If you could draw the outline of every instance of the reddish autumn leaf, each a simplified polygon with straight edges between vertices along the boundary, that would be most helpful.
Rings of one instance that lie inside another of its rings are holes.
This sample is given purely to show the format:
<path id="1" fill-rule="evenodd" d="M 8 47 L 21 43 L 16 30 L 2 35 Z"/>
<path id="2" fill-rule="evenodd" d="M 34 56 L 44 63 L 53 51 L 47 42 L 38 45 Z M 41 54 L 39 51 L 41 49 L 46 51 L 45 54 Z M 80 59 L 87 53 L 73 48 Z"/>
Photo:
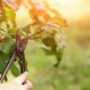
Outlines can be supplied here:
<path id="1" fill-rule="evenodd" d="M 25 1 L 21 0 L 3 0 L 3 2 L 4 2 L 12 8 L 16 10 L 18 9 L 21 4 L 23 4 L 23 7 L 24 5 L 29 12 L 30 12 L 30 17 L 31 15 L 33 20 L 34 18 L 34 21 L 39 23 L 40 22 L 41 23 L 50 21 L 48 22 L 52 21 L 50 22 L 60 25 L 62 28 L 63 26 L 66 27 L 67 25 L 67 23 L 65 19 L 61 16 L 60 12 L 55 9 L 51 8 L 47 2 L 42 2 L 39 0 L 29 0 Z M 28 8 L 27 4 L 24 2 L 26 2 L 33 8 Z"/>
<path id="2" fill-rule="evenodd" d="M 15 1 L 16 0 L 1 0 L 13 9 L 16 10 L 20 7 L 19 6 Z"/>
<path id="3" fill-rule="evenodd" d="M 60 12 L 56 10 L 51 8 L 48 4 L 47 2 L 42 2 L 39 0 L 29 0 L 29 3 L 32 7 L 32 9 L 30 9 L 30 13 L 33 19 L 37 22 L 46 22 L 50 21 L 48 22 L 52 21 L 50 22 L 55 23 L 61 26 L 65 26 L 63 27 L 67 26 L 67 23 L 65 19 L 61 16 Z"/>

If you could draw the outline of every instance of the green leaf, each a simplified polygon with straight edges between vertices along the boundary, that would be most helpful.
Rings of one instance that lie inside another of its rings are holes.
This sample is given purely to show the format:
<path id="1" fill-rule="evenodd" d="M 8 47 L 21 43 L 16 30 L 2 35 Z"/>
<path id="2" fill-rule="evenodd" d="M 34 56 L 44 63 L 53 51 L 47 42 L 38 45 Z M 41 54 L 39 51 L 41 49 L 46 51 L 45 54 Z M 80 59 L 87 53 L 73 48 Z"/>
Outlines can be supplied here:
<path id="1" fill-rule="evenodd" d="M 16 17 L 16 12 L 11 8 L 5 4 L 3 2 L 2 6 L 2 10 L 1 14 L 2 12 L 2 17 L 0 18 L 2 18 L 0 22 L 0 26 L 2 23 L 2 22 L 6 22 L 7 26 L 8 26 L 7 30 L 9 34 L 15 34 L 17 30 L 17 26 L 15 21 Z"/>
<path id="2" fill-rule="evenodd" d="M 15 42 L 13 41 L 14 40 L 9 37 L 6 37 L 2 43 L 0 43 L 0 51 L 7 55 L 10 55 L 13 51 L 15 46 Z"/>
<path id="3" fill-rule="evenodd" d="M 9 57 L 5 54 L 2 52 L 0 52 L 0 73 L 2 74 L 3 71 L 9 59 Z"/>
<path id="4" fill-rule="evenodd" d="M 4 3 L 4 13 L 6 17 L 6 19 L 10 21 L 15 23 L 15 18 L 16 16 L 15 11 L 6 5 Z"/>
<path id="5" fill-rule="evenodd" d="M 20 67 L 18 61 L 19 63 L 19 58 L 16 58 L 16 63 L 15 61 L 13 65 L 12 63 L 11 70 L 12 74 L 17 77 L 18 75 L 19 77 L 21 70 L 20 72 Z M 27 66 L 27 61 L 25 61 L 25 63 L 26 69 L 25 67 L 26 71 L 28 71 Z"/>
<path id="6" fill-rule="evenodd" d="M 20 75 L 20 71 L 19 67 L 17 63 L 14 63 L 11 67 L 11 71 L 14 76 L 16 76 Z"/>

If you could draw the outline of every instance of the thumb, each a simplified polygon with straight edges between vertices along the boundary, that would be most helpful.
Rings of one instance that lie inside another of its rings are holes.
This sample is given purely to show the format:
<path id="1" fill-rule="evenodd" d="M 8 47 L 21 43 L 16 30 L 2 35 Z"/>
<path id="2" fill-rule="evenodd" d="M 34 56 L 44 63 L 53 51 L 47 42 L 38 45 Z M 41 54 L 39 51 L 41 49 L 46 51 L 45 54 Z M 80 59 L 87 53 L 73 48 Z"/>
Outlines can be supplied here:
<path id="1" fill-rule="evenodd" d="M 15 82 L 19 84 L 23 84 L 27 79 L 28 77 L 28 72 L 24 72 L 24 73 L 15 79 Z"/>

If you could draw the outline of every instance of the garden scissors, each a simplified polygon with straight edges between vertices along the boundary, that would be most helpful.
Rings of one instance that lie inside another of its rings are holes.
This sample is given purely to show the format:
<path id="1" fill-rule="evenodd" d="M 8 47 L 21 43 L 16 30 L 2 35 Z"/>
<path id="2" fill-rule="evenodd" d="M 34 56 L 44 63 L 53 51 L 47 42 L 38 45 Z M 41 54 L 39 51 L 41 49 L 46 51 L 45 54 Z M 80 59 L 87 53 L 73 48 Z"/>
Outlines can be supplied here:
<path id="1" fill-rule="evenodd" d="M 6 75 L 8 72 L 11 66 L 16 60 L 17 57 L 19 57 L 19 62 L 21 73 L 25 72 L 26 67 L 25 64 L 25 56 L 24 51 L 27 45 L 28 40 L 27 36 L 28 38 L 27 34 L 22 40 L 20 34 L 20 30 L 18 30 L 16 34 L 16 46 L 11 58 L 10 59 L 7 64 L 4 70 L 0 79 L 0 83 L 2 83 L 6 76 Z"/>
<path id="2" fill-rule="evenodd" d="M 17 57 L 19 57 L 19 62 L 21 73 L 25 72 L 26 71 L 25 68 L 26 70 L 25 61 L 25 56 L 24 51 L 27 45 L 29 38 L 30 40 L 38 38 L 38 36 L 39 34 L 44 32 L 43 28 L 42 30 L 37 31 L 36 33 L 29 36 L 27 35 L 24 36 L 24 38 L 21 38 L 20 34 L 20 30 L 17 30 L 16 37 L 16 46 L 12 55 L 12 56 L 8 62 L 4 70 L 0 79 L 0 83 L 2 83 L 6 76 L 6 75 L 8 72 L 11 66 L 16 60 Z"/>

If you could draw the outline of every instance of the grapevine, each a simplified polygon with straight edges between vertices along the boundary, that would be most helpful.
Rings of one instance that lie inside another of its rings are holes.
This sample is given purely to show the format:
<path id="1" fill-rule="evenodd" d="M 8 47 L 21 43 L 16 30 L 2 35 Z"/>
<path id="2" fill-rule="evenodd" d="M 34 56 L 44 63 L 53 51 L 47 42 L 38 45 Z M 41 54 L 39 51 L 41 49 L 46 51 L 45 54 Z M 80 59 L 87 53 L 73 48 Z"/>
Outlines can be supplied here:
<path id="1" fill-rule="evenodd" d="M 39 43 L 35 41 L 38 39 L 48 48 L 42 47 L 41 47 L 46 53 L 53 54 L 56 56 L 57 60 L 57 64 L 55 64 L 55 67 L 59 67 L 58 66 L 62 57 L 63 48 L 65 44 L 64 41 L 62 27 L 66 27 L 67 25 L 66 20 L 62 18 L 61 14 L 56 10 L 51 8 L 50 7 L 46 2 L 41 2 L 38 0 L 37 1 L 33 0 L 27 0 L 27 3 L 33 8 L 29 8 L 26 3 L 21 0 L 16 0 L 16 2 L 15 2 L 11 0 L 0 0 L 0 56 L 2 55 L 2 57 L 0 57 L 0 64 L 1 64 L 0 71 L 1 75 L 2 73 L 1 80 L 1 84 L 5 78 L 8 71 L 11 67 L 11 66 L 17 59 L 18 56 L 20 59 L 19 61 L 21 72 L 22 73 L 26 70 L 25 57 L 24 51 L 27 45 L 29 39 L 30 41 L 31 39 L 37 43 Z M 20 5 L 25 5 L 23 6 L 27 9 L 30 16 L 35 21 L 31 24 L 29 24 L 25 26 L 21 27 L 18 28 L 16 21 L 16 13 L 19 9 Z M 15 74 L 14 71 L 11 72 L 14 74 Z M 39 7 L 37 5 L 38 3 Z M 54 16 L 51 15 L 53 14 Z M 3 57 L 4 55 L 4 59 Z M 51 13 L 48 13 L 49 12 Z"/>

